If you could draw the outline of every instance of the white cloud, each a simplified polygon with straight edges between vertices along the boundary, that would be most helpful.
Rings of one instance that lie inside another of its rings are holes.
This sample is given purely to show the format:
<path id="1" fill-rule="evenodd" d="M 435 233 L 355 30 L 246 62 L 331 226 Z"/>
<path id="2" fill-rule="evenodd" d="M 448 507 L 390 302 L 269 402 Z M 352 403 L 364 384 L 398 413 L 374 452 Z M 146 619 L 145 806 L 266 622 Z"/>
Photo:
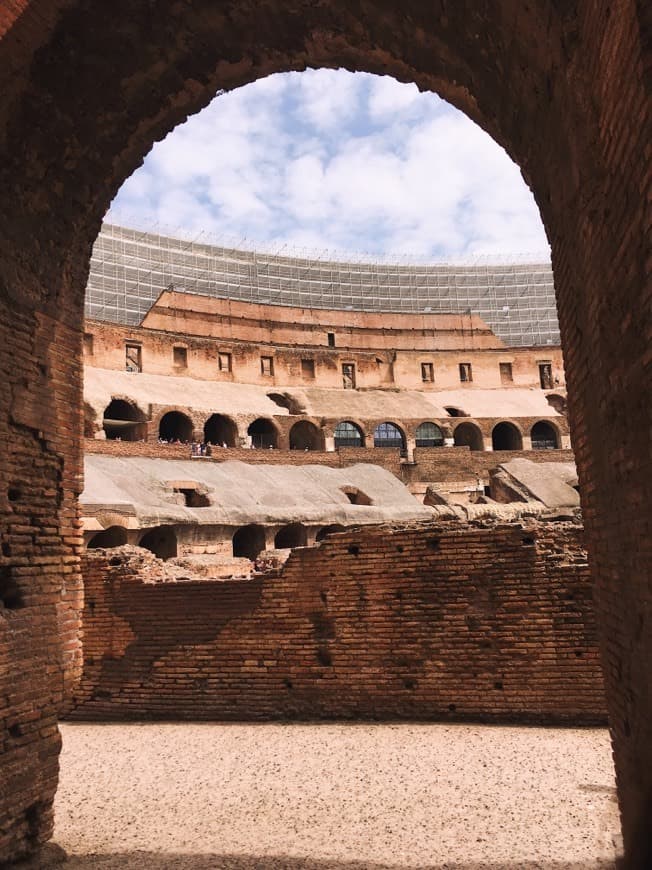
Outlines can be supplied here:
<path id="1" fill-rule="evenodd" d="M 326 70 L 273 76 L 220 97 L 156 145 L 140 170 L 125 183 L 116 200 L 110 219 L 162 227 L 268 244 L 383 253 L 412 253 L 443 258 L 480 252 L 505 254 L 545 249 L 547 244 L 536 206 L 516 167 L 501 148 L 468 119 L 435 96 L 388 78 Z"/>

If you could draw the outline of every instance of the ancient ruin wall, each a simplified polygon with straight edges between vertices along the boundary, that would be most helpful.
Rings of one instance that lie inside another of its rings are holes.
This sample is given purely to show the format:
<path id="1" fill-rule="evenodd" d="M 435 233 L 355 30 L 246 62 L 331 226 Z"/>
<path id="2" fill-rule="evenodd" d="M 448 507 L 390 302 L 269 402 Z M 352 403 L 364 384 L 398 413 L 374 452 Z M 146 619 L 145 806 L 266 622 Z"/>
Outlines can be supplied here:
<path id="1" fill-rule="evenodd" d="M 605 706 L 588 569 L 578 526 L 542 523 L 525 528 L 518 525 L 491 527 L 377 527 L 336 534 L 317 547 L 295 550 L 282 571 L 247 581 L 210 581 L 166 582 L 162 563 L 134 548 L 87 552 L 82 559 L 86 590 L 84 675 L 72 717 L 76 719 L 266 719 L 280 717 L 461 718 L 542 722 L 605 722 Z"/>

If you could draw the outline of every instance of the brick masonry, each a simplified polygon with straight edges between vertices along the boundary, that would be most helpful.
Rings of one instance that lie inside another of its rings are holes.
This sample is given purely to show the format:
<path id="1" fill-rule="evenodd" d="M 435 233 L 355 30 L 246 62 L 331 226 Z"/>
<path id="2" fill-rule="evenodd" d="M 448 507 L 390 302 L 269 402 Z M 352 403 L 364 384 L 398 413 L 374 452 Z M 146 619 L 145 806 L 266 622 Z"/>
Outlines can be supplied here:
<path id="1" fill-rule="evenodd" d="M 206 104 L 220 88 L 232 88 L 277 71 L 327 65 L 393 75 L 448 98 L 498 140 L 520 167 L 539 205 L 551 245 L 572 427 L 599 623 L 625 848 L 629 867 L 652 867 L 652 765 L 651 616 L 652 527 L 650 509 L 652 404 L 650 398 L 652 324 L 651 287 L 652 5 L 644 0 L 578 0 L 574 3 L 501 1 L 485 4 L 443 0 L 435 6 L 418 2 L 349 4 L 341 0 L 253 3 L 249 0 L 197 0 L 191 4 L 159 0 L 154 11 L 127 0 L 13 0 L 0 11 L 0 301 L 2 317 L 0 431 L 6 440 L 0 470 L 6 496 L 18 479 L 24 487 L 22 524 L 8 497 L 0 503 L 1 538 L 21 535 L 20 550 L 4 556 L 5 578 L 20 582 L 25 608 L 5 607 L 0 617 L 0 737 L 3 746 L 2 773 L 10 783 L 0 791 L 0 863 L 37 848 L 51 833 L 58 739 L 54 725 L 55 710 L 74 670 L 76 642 L 68 630 L 74 621 L 79 536 L 74 505 L 81 457 L 81 342 L 84 292 L 91 246 L 112 197 L 158 138 Z M 28 738 L 13 729 L 14 717 L 32 717 Z"/>
<path id="2" fill-rule="evenodd" d="M 167 581 L 161 564 L 150 554 L 133 548 L 87 551 L 82 560 L 87 599 L 83 619 L 85 656 L 84 675 L 70 716 L 75 719 L 267 719 L 281 717 L 441 718 L 530 722 L 604 723 L 606 713 L 589 574 L 579 526 L 541 523 L 532 525 L 377 527 L 336 534 L 317 547 L 295 550 L 282 570 L 247 581 Z"/>

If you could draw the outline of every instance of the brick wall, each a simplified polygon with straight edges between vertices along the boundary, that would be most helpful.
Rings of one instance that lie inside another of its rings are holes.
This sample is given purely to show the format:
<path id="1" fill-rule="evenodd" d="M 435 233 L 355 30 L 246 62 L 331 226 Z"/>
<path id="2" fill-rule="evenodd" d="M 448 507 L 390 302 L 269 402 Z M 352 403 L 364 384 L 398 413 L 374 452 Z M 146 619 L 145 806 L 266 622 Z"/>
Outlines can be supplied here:
<path id="1" fill-rule="evenodd" d="M 409 476 L 410 482 L 450 482 L 476 476 L 487 478 L 489 470 L 515 458 L 526 459 L 536 463 L 547 462 L 574 462 L 573 450 L 491 451 L 472 451 L 467 447 L 456 447 L 454 448 L 416 448 L 414 452 L 415 465 L 410 467 Z"/>
<path id="2" fill-rule="evenodd" d="M 295 550 L 283 570 L 248 581 L 160 582 L 155 557 L 132 548 L 88 552 L 82 557 L 87 600 L 84 613 L 85 673 L 72 717 L 76 719 L 164 718 L 199 719 L 261 719 L 283 717 L 441 718 L 546 722 L 604 722 L 605 708 L 588 571 L 579 528 L 568 524 L 455 528 L 430 525 L 400 528 L 376 527 L 337 534 L 318 547 Z"/>

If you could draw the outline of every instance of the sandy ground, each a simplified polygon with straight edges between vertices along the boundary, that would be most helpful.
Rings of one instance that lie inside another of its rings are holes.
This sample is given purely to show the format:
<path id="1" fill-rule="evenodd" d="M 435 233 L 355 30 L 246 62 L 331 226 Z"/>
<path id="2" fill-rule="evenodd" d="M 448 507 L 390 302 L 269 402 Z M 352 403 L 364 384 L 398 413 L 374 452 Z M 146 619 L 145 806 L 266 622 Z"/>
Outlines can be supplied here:
<path id="1" fill-rule="evenodd" d="M 163 724 L 94 725 L 64 724 L 60 788 L 57 796 L 55 841 L 69 851 L 69 868 L 129 868 L 200 870 L 259 870 L 313 868 L 320 870 L 379 870 L 383 868 L 509 868 L 515 870 L 612 866 L 619 834 L 610 746 L 607 731 L 428 724 Z"/>

